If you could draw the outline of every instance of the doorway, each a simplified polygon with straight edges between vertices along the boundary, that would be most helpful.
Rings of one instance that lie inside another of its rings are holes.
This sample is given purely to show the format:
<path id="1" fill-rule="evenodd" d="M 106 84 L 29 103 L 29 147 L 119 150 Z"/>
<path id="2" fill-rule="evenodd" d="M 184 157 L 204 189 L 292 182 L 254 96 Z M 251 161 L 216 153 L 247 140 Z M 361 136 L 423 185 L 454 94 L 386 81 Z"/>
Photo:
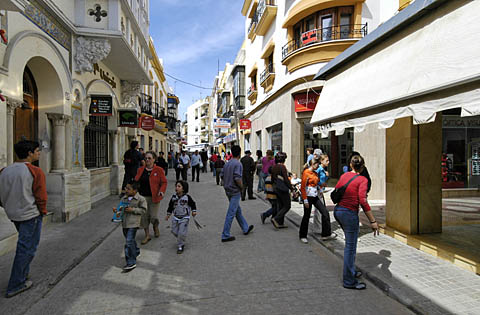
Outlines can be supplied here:
<path id="1" fill-rule="evenodd" d="M 38 138 L 38 108 L 37 87 L 30 69 L 26 66 L 23 76 L 23 105 L 15 110 L 14 127 L 14 144 L 22 140 L 29 140 L 36 141 Z"/>

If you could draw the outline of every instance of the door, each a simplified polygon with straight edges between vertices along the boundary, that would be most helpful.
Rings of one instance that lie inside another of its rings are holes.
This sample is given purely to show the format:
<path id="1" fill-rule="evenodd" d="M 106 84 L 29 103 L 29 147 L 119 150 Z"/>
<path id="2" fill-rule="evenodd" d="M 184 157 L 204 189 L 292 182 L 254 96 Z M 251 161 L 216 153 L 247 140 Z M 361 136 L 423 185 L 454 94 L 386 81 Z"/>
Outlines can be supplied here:
<path id="1" fill-rule="evenodd" d="M 38 112 L 37 109 L 37 91 L 36 86 L 30 71 L 26 67 L 23 77 L 23 105 L 15 110 L 14 127 L 14 144 L 23 139 L 30 140 L 38 140 L 37 129 Z"/>

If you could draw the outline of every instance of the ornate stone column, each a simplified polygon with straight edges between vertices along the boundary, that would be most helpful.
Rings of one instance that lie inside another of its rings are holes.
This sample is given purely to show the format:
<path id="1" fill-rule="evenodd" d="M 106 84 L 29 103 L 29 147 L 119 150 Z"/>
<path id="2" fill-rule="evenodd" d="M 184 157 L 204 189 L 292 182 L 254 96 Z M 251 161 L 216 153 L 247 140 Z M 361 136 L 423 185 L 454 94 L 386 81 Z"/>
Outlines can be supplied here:
<path id="1" fill-rule="evenodd" d="M 53 146 L 53 156 L 52 167 L 51 172 L 65 172 L 65 166 L 66 156 L 65 158 L 66 150 L 66 141 L 65 137 L 66 131 L 66 124 L 71 117 L 63 114 L 51 113 L 47 113 L 48 119 L 52 121 L 53 129 L 53 134 L 52 138 Z"/>
<path id="2" fill-rule="evenodd" d="M 118 150 L 119 152 L 118 146 L 118 142 L 119 138 L 118 137 L 119 135 L 119 131 L 117 130 L 113 131 L 111 131 L 112 139 L 112 165 L 119 165 L 119 157 Z"/>
<path id="3" fill-rule="evenodd" d="M 8 97 L 7 100 L 7 165 L 12 164 L 14 160 L 14 124 L 14 120 L 15 110 L 21 106 L 23 102 L 22 100 L 15 99 Z"/>

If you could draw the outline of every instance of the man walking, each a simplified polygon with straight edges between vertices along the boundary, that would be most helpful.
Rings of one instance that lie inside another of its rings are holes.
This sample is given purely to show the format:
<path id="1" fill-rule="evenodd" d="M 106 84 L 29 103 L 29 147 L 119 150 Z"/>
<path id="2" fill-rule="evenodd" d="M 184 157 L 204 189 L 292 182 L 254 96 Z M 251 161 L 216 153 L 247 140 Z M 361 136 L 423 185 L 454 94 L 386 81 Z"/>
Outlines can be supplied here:
<path id="1" fill-rule="evenodd" d="M 235 144 L 232 148 L 232 159 L 227 163 L 223 169 L 223 179 L 225 192 L 229 201 L 229 205 L 226 216 L 221 241 L 224 242 L 234 241 L 235 237 L 230 235 L 231 224 L 232 224 L 234 218 L 236 218 L 244 234 L 247 235 L 253 230 L 254 226 L 252 225 L 249 226 L 242 214 L 241 208 L 239 204 L 241 196 L 242 186 L 242 165 L 239 161 L 241 152 L 241 147 Z"/>
<path id="2" fill-rule="evenodd" d="M 208 155 L 207 150 L 206 152 L 204 148 L 200 153 L 201 158 L 203 166 L 202 169 L 202 173 L 207 173 L 207 167 Z"/>
<path id="3" fill-rule="evenodd" d="M 241 197 L 242 201 L 244 201 L 246 196 L 246 192 L 248 188 L 248 199 L 251 200 L 257 199 L 253 195 L 253 177 L 256 169 L 255 162 L 251 156 L 251 151 L 247 150 L 244 157 L 242 157 L 240 161 L 242 165 L 243 169 L 242 179 L 243 183 L 243 187 Z"/>
<path id="4" fill-rule="evenodd" d="M 179 166 L 178 166 L 181 170 L 182 180 L 187 181 L 187 173 L 188 169 L 190 166 L 190 159 L 188 155 L 187 155 L 185 151 L 182 151 L 182 153 L 180 157 L 179 158 Z"/>
<path id="5" fill-rule="evenodd" d="M 125 166 L 125 172 L 123 181 L 122 186 L 122 193 L 125 189 L 125 186 L 130 182 L 131 182 L 136 175 L 137 171 L 140 166 L 143 159 L 142 154 L 138 150 L 139 145 L 137 140 L 130 143 L 130 149 L 125 152 L 123 162 Z"/>
<path id="6" fill-rule="evenodd" d="M 165 173 L 165 176 L 169 175 L 168 174 L 168 164 L 164 157 L 164 152 L 160 151 L 156 162 L 155 163 L 155 164 L 163 169 Z"/>
<path id="7" fill-rule="evenodd" d="M 196 181 L 199 182 L 199 175 L 200 171 L 201 157 L 199 154 L 198 150 L 196 150 L 192 156 L 191 160 L 192 174 L 192 181 L 196 180 L 195 179 L 195 173 L 197 173 Z"/>
<path id="8" fill-rule="evenodd" d="M 46 181 L 44 172 L 38 167 L 31 164 L 39 160 L 40 154 L 39 143 L 32 141 L 23 140 L 14 145 L 14 149 L 19 161 L 12 164 L 0 171 L 0 205 L 5 208 L 6 213 L 8 217 L 14 224 L 18 232 L 18 238 L 16 252 L 8 285 L 6 295 L 7 299 L 29 289 L 32 285 L 32 281 L 28 280 L 30 264 L 34 258 L 40 239 L 42 224 L 42 216 L 48 213 L 46 208 L 47 200 Z"/>

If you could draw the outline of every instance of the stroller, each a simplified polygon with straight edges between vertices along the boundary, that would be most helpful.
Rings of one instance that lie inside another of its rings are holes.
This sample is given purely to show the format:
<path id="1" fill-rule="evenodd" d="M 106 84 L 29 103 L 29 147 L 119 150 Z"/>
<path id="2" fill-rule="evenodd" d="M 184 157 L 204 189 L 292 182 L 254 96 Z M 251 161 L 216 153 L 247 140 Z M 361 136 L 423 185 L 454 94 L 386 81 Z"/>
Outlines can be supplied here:
<path id="1" fill-rule="evenodd" d="M 291 197 L 292 201 L 297 201 L 301 204 L 303 204 L 303 200 L 301 194 L 301 179 L 291 176 L 290 179 L 292 185 L 294 189 L 292 193 L 291 192 Z"/>

